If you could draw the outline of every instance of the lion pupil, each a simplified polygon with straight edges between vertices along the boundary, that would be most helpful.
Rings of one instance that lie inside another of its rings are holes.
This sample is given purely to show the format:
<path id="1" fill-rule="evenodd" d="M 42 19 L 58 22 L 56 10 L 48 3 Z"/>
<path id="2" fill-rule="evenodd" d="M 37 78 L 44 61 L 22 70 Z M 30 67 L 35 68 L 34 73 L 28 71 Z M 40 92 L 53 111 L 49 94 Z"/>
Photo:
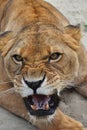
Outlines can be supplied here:
<path id="1" fill-rule="evenodd" d="M 57 53 L 53 53 L 51 56 L 52 61 L 53 60 L 56 60 L 59 56 L 61 54 Z"/>

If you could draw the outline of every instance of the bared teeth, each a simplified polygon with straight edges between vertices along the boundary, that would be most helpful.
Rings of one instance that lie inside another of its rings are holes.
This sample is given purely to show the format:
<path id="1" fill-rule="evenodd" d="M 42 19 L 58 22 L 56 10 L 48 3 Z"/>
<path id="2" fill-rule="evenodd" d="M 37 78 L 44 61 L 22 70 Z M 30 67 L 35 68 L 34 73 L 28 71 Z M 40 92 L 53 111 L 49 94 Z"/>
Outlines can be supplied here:
<path id="1" fill-rule="evenodd" d="M 45 106 L 45 109 L 48 110 L 49 109 L 49 105 L 48 102 Z"/>
<path id="2" fill-rule="evenodd" d="M 36 110 L 36 106 L 35 105 L 31 105 L 31 108 L 34 110 Z"/>
<path id="3" fill-rule="evenodd" d="M 50 108 L 48 103 L 47 103 L 44 108 L 44 110 L 49 110 L 49 108 Z M 31 105 L 31 107 L 33 110 L 37 110 L 37 109 L 36 105 Z"/>

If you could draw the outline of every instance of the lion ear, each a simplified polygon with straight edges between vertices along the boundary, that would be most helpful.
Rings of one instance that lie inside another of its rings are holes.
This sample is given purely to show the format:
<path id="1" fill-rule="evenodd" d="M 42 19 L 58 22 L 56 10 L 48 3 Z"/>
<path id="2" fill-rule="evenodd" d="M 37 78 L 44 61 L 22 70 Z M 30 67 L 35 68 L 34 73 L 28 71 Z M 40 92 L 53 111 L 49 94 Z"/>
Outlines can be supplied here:
<path id="1" fill-rule="evenodd" d="M 1 51 L 4 47 L 5 46 L 7 45 L 8 41 L 12 39 L 13 37 L 13 33 L 10 31 L 6 31 L 8 32 L 1 33 L 0 36 L 0 49 Z"/>
<path id="2" fill-rule="evenodd" d="M 64 32 L 68 34 L 75 39 L 75 40 L 80 41 L 81 37 L 81 33 L 80 24 L 79 24 L 75 26 L 71 25 L 69 25 L 64 28 Z"/>

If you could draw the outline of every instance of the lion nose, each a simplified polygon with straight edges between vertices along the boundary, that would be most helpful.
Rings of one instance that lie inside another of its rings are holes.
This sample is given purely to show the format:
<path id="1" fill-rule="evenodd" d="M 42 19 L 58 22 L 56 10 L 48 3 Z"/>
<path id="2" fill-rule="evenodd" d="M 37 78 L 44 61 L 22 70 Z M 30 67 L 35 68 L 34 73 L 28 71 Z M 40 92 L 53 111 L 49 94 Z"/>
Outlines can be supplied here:
<path id="1" fill-rule="evenodd" d="M 45 75 L 42 80 L 39 80 L 35 82 L 30 82 L 24 79 L 25 82 L 28 86 L 30 88 L 34 91 L 34 94 L 36 94 L 36 90 L 40 87 L 43 82 L 45 78 Z"/>

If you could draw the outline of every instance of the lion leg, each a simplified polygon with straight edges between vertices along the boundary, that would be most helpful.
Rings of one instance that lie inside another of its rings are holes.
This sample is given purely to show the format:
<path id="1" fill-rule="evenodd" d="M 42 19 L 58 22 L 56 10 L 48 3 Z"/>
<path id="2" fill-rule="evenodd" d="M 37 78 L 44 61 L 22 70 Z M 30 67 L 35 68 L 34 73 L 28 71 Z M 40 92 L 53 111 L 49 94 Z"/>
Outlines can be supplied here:
<path id="1" fill-rule="evenodd" d="M 59 111 L 59 115 L 58 113 L 60 120 L 60 124 L 59 122 L 60 126 L 59 124 L 59 130 L 84 130 L 84 129 L 83 125 L 79 122 L 64 114 L 63 112 Z"/>
<path id="2" fill-rule="evenodd" d="M 25 106 L 21 97 L 21 96 L 14 92 L 3 94 L 1 94 L 4 90 L 5 93 L 5 90 L 9 90 L 10 87 L 7 85 L 5 86 L 0 86 L 0 101 L 0 106 L 6 109 L 14 114 L 27 120 L 29 119 L 28 114 L 26 113 L 28 113 L 26 108 L 25 107 Z M 3 91 L 1 91 L 2 90 L 3 88 Z"/>
<path id="3" fill-rule="evenodd" d="M 38 122 L 38 126 L 40 130 L 85 130 L 82 124 L 79 122 L 66 115 L 59 110 L 58 109 L 55 115 L 51 121 L 52 122 L 49 122 L 45 124 L 41 125 L 43 124 L 40 125 Z"/>

